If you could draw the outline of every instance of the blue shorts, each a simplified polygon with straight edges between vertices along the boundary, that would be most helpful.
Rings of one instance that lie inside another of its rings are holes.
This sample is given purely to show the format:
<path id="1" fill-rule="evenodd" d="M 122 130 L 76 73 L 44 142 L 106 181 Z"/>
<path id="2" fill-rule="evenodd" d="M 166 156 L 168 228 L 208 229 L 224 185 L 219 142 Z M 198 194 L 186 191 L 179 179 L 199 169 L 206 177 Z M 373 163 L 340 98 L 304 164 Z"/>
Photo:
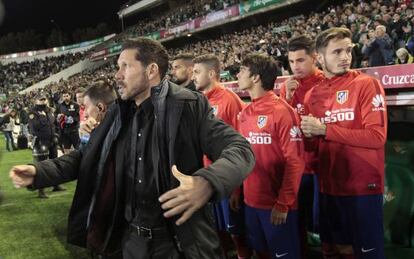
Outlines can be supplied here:
<path id="1" fill-rule="evenodd" d="M 215 217 L 217 230 L 222 231 L 226 231 L 233 235 L 241 235 L 245 233 L 244 222 L 244 203 L 240 201 L 241 207 L 238 211 L 234 211 L 230 209 L 229 202 L 228 198 L 221 201 L 213 204 L 213 209 Z"/>
<path id="2" fill-rule="evenodd" d="M 245 204 L 245 219 L 247 231 L 248 242 L 253 249 L 258 252 L 268 252 L 272 258 L 293 259 L 300 259 L 300 246 L 298 224 L 298 214 L 296 210 L 290 211 L 288 212 L 287 221 L 285 224 L 278 225 L 274 225 L 270 222 L 271 216 L 271 210 L 252 208 Z"/>
<path id="3" fill-rule="evenodd" d="M 340 196 L 333 196 L 320 193 L 320 225 L 319 223 L 321 241 L 329 244 L 352 245 L 356 258 L 367 258 L 384 259 L 384 241 L 383 218 L 383 195 Z"/>

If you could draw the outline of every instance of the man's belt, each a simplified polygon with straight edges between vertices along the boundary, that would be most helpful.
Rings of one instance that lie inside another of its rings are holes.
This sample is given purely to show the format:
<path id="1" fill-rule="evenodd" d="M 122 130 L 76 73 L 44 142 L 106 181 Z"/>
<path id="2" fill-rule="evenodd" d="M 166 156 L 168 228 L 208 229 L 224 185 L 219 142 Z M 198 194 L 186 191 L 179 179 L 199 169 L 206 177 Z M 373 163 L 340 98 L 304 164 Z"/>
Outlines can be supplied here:
<path id="1" fill-rule="evenodd" d="M 159 239 L 163 238 L 168 237 L 170 236 L 167 228 L 166 227 L 150 228 L 145 227 L 136 225 L 134 224 L 129 224 L 129 231 L 135 233 L 139 236 L 149 239 Z"/>

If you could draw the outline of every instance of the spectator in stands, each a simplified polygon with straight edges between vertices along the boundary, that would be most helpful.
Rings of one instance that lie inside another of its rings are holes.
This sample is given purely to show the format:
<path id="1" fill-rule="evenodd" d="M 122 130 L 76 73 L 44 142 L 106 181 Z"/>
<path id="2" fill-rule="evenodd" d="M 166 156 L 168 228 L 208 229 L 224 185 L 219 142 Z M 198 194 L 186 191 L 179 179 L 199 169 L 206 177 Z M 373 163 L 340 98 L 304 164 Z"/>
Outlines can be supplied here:
<path id="1" fill-rule="evenodd" d="M 8 103 L 6 103 L 2 105 L 2 111 L 0 112 L 4 113 L 8 113 L 9 109 L 9 108 L 7 104 Z"/>
<path id="2" fill-rule="evenodd" d="M 410 64 L 414 62 L 413 56 L 404 48 L 401 48 L 396 51 L 396 57 L 397 55 L 396 62 L 394 63 L 399 64 Z"/>
<path id="3" fill-rule="evenodd" d="M 177 84 L 181 86 L 189 89 L 195 91 L 196 89 L 192 79 L 193 71 L 193 65 L 194 67 L 193 60 L 194 56 L 193 55 L 188 53 L 183 53 L 185 54 L 180 54 L 175 56 L 172 63 L 171 67 L 171 71 L 172 81 Z"/>
<path id="4" fill-rule="evenodd" d="M 382 25 L 378 25 L 375 29 L 374 33 L 369 34 L 369 38 L 366 39 L 364 45 L 362 49 L 363 54 L 369 58 L 369 66 L 373 67 L 378 66 L 390 65 L 394 63 L 393 56 L 394 55 L 393 48 L 393 44 L 392 40 L 386 32 L 386 27 Z"/>
<path id="5" fill-rule="evenodd" d="M 397 44 L 396 47 L 400 48 L 405 46 L 405 43 L 403 38 L 404 32 L 403 28 L 406 26 L 407 26 L 407 22 L 405 19 L 401 19 L 401 17 L 400 12 L 396 12 L 393 16 L 393 20 L 390 24 L 391 33 Z"/>

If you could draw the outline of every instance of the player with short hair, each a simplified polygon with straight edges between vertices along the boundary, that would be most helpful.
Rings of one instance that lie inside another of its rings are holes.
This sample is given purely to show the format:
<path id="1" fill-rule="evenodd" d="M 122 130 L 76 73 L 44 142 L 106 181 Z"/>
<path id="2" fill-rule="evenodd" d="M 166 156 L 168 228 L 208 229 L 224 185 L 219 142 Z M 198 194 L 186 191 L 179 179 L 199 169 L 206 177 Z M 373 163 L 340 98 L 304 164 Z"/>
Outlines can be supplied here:
<path id="1" fill-rule="evenodd" d="M 220 60 L 214 55 L 209 54 L 196 57 L 193 61 L 194 65 L 193 74 L 193 80 L 197 90 L 202 92 L 207 98 L 213 109 L 215 115 L 229 125 L 236 129 L 237 127 L 237 116 L 244 106 L 243 101 L 233 92 L 225 88 L 219 83 L 220 73 Z M 251 251 L 247 246 L 244 236 L 244 225 L 243 214 L 230 210 L 228 198 L 214 204 L 214 212 L 216 219 L 216 223 L 223 250 L 226 257 L 229 249 L 226 243 L 228 233 L 230 233 L 237 250 L 237 253 L 240 258 L 249 258 L 251 255 Z M 207 159 L 205 159 L 205 166 L 211 162 Z"/>
<path id="2" fill-rule="evenodd" d="M 384 183 L 384 148 L 387 132 L 387 115 L 383 88 L 378 80 L 361 72 L 350 69 L 352 58 L 353 45 L 351 32 L 344 28 L 331 28 L 320 33 L 316 40 L 316 47 L 318 54 L 318 61 L 322 66 L 326 79 L 321 83 L 310 90 L 305 97 L 305 108 L 307 115 L 302 117 L 301 128 L 305 136 L 309 138 L 306 142 L 308 147 L 314 147 L 318 152 L 318 169 L 320 189 L 320 235 L 323 243 L 322 247 L 325 258 L 370 258 L 381 259 L 385 258 L 383 240 L 384 235 L 382 210 Z"/>
<path id="3" fill-rule="evenodd" d="M 297 194 L 304 167 L 302 134 L 299 127 L 299 119 L 293 108 L 273 92 L 274 85 L 278 69 L 275 61 L 271 57 L 260 54 L 249 54 L 242 62 L 240 70 L 237 76 L 240 89 L 248 91 L 252 101 L 241 113 L 239 117 L 239 131 L 251 144 L 256 157 L 256 163 L 253 170 L 243 183 L 244 200 L 246 205 L 245 210 L 246 225 L 248 232 L 248 237 L 251 245 L 260 258 L 271 258 L 296 259 L 300 258 L 300 254 L 297 207 Z"/>
<path id="4" fill-rule="evenodd" d="M 296 111 L 300 115 L 305 115 L 304 100 L 306 93 L 324 79 L 323 72 L 316 67 L 316 61 L 315 41 L 310 36 L 304 35 L 300 35 L 289 40 L 288 45 L 288 58 L 290 67 L 293 74 L 288 80 L 283 83 L 280 89 L 280 97 L 288 102 Z M 298 199 L 299 213 L 299 225 L 302 236 L 302 246 L 304 258 L 307 254 L 307 230 L 313 232 L 318 232 L 318 196 L 319 190 L 317 176 L 315 169 L 317 165 L 317 158 L 315 152 L 305 150 L 304 155 L 304 159 L 306 163 L 301 182 Z"/>

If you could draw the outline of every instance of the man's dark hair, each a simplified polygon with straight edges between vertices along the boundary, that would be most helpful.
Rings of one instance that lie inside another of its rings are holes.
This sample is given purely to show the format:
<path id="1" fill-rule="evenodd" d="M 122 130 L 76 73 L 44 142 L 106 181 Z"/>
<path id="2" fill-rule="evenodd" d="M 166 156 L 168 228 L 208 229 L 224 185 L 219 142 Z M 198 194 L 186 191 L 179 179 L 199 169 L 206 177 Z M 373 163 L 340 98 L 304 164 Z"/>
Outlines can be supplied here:
<path id="1" fill-rule="evenodd" d="M 164 78 L 168 69 L 168 55 L 167 51 L 164 46 L 160 43 L 154 40 L 148 38 L 140 37 L 133 40 L 127 40 L 122 46 L 122 50 L 133 49 L 137 50 L 135 58 L 139 61 L 145 66 L 147 66 L 152 63 L 157 64 L 159 68 L 159 72 L 161 80 Z"/>
<path id="2" fill-rule="evenodd" d="M 306 35 L 299 35 L 301 36 L 294 37 L 289 40 L 288 45 L 288 51 L 292 51 L 292 52 L 301 50 L 305 50 L 306 54 L 311 55 L 315 50 L 315 43 L 313 39 L 310 36 Z"/>
<path id="3" fill-rule="evenodd" d="M 114 89 L 112 85 L 111 85 L 105 81 L 98 81 L 96 82 L 95 82 L 85 90 L 84 95 L 84 96 L 88 96 L 94 104 L 95 105 L 100 102 L 106 105 L 110 105 L 116 98 L 116 94 Z"/>
<path id="4" fill-rule="evenodd" d="M 64 91 L 63 89 L 61 93 L 62 95 L 67 94 L 71 96 L 72 96 L 71 92 L 69 90 L 65 89 Z"/>
<path id="5" fill-rule="evenodd" d="M 174 60 L 178 60 L 180 59 L 187 63 L 193 63 L 194 55 L 190 53 L 184 53 L 176 55 L 173 59 L 174 62 Z"/>
<path id="6" fill-rule="evenodd" d="M 204 64 L 208 66 L 216 72 L 217 78 L 218 80 L 220 77 L 220 62 L 216 55 L 210 54 L 206 54 L 204 55 L 200 55 L 193 59 L 193 63 L 196 64 Z"/>
<path id="7" fill-rule="evenodd" d="M 352 34 L 350 30 L 346 28 L 338 27 L 334 27 L 323 31 L 317 36 L 316 41 L 316 49 L 319 53 L 320 52 L 326 48 L 329 43 L 332 39 L 343 39 L 347 38 L 351 39 L 352 38 Z"/>
<path id="8" fill-rule="evenodd" d="M 278 67 L 276 61 L 271 57 L 267 55 L 263 54 L 255 53 L 251 53 L 246 56 L 240 64 L 250 69 L 250 76 L 259 75 L 261 80 L 263 89 L 267 91 L 273 90 L 275 81 L 277 77 L 278 71 Z"/>

